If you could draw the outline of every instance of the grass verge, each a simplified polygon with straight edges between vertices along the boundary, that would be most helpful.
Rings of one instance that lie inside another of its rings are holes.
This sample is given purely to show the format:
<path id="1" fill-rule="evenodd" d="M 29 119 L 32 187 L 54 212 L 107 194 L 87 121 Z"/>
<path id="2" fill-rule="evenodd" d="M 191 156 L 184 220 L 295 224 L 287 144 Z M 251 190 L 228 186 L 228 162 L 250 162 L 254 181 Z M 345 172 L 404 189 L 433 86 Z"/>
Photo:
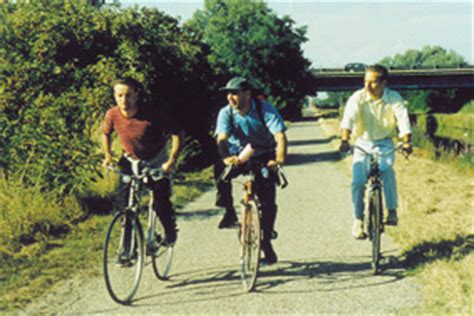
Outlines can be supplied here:
<path id="1" fill-rule="evenodd" d="M 76 225 L 68 225 L 67 232 L 58 235 L 53 233 L 45 233 L 37 240 L 28 244 L 15 243 L 16 248 L 1 246 L 0 255 L 2 274 L 0 278 L 0 312 L 7 312 L 22 308 L 27 304 L 43 294 L 60 281 L 69 278 L 76 273 L 89 276 L 99 275 L 104 237 L 109 223 L 112 217 L 110 201 L 117 176 L 109 174 L 102 179 L 90 186 L 89 192 L 83 192 L 76 200 L 80 202 L 70 203 L 70 213 L 84 215 L 84 213 L 90 214 L 87 218 Z M 208 168 L 199 172 L 185 174 L 182 180 L 175 182 L 173 201 L 178 209 L 197 197 L 212 186 L 212 168 Z M 28 195 L 23 191 L 10 192 L 8 197 L 4 190 L 0 195 L 5 200 L 9 198 L 13 206 L 20 205 L 25 201 L 40 205 L 44 198 L 39 192 L 34 191 Z M 56 205 L 46 204 L 45 208 L 52 209 L 59 214 L 66 212 L 63 205 Z M 6 223 L 2 222 L 2 230 Z M 18 214 L 22 211 L 17 208 Z"/>

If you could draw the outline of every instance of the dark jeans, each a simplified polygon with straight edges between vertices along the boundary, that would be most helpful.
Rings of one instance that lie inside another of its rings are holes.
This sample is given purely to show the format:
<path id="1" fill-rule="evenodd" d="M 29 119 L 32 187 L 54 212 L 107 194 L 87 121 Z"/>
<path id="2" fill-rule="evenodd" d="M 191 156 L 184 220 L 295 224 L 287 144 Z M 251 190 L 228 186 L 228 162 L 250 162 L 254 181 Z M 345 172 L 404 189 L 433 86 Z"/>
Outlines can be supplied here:
<path id="1" fill-rule="evenodd" d="M 260 204 L 261 210 L 261 221 L 263 233 L 263 243 L 270 242 L 275 223 L 277 210 L 276 199 L 276 186 L 277 176 L 274 172 L 270 172 L 269 177 L 265 179 L 261 174 L 257 174 L 255 180 L 255 192 Z M 231 181 L 222 181 L 219 177 L 225 167 L 221 159 L 214 165 L 214 174 L 217 188 L 216 201 L 216 206 L 228 208 L 233 207 L 232 186 Z M 236 177 L 239 173 L 237 168 L 236 173 Z M 270 160 L 270 158 L 265 160 Z"/>
<path id="2" fill-rule="evenodd" d="M 151 187 L 154 195 L 153 209 L 156 213 L 164 228 L 166 234 L 176 229 L 176 217 L 174 209 L 171 202 L 171 184 L 169 178 L 163 178 L 156 181 L 149 179 L 151 181 L 147 185 Z M 130 183 L 124 183 L 121 177 L 118 185 L 116 201 L 117 207 L 121 210 L 125 209 L 128 205 L 130 189 Z M 132 174 L 131 165 L 129 161 L 124 157 L 122 157 L 118 164 L 122 172 L 128 174 Z M 130 236 L 130 223 L 125 223 L 125 236 Z M 126 238 L 125 244 L 129 245 L 129 238 Z"/>

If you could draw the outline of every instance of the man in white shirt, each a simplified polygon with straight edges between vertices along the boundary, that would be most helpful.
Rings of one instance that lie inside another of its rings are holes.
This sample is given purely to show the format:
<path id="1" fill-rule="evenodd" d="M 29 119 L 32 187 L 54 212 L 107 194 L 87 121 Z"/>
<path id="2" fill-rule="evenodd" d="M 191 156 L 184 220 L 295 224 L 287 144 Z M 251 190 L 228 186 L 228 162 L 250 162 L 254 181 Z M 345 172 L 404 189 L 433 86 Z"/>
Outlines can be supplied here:
<path id="1" fill-rule="evenodd" d="M 347 101 L 340 127 L 342 132 L 340 150 L 344 152 L 350 149 L 349 141 L 352 136 L 356 144 L 368 151 L 379 151 L 382 155 L 379 163 L 384 189 L 385 200 L 388 211 L 386 225 L 397 225 L 398 221 L 397 211 L 398 201 L 395 174 L 393 168 L 395 157 L 392 138 L 398 128 L 399 135 L 403 142 L 403 151 L 407 156 L 412 152 L 411 131 L 408 113 L 402 97 L 396 92 L 386 88 L 388 72 L 384 66 L 374 65 L 366 68 L 364 80 L 364 88 L 357 91 Z M 365 160 L 367 157 L 359 150 L 354 150 L 352 169 L 353 176 L 352 183 L 352 200 L 354 211 L 354 222 L 352 234 L 355 239 L 365 239 L 366 235 L 363 228 L 365 185 L 368 177 Z M 393 151 L 388 155 L 383 154 Z"/>

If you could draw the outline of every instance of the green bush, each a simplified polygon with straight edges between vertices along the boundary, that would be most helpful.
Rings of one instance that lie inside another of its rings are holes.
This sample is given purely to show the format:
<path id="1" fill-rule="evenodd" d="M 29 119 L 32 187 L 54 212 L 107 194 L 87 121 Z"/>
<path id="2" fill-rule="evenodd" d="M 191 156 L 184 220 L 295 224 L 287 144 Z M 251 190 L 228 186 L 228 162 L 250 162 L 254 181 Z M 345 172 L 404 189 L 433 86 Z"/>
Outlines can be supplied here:
<path id="1" fill-rule="evenodd" d="M 431 137 L 441 137 L 453 140 L 455 140 L 472 145 L 474 144 L 474 116 L 471 114 L 456 113 L 458 114 L 432 114 L 416 115 L 416 126 L 422 133 Z"/>
<path id="2" fill-rule="evenodd" d="M 132 76 L 144 84 L 144 104 L 158 107 L 165 113 L 179 113 L 178 121 L 192 137 L 211 146 L 212 140 L 209 136 L 210 118 L 215 108 L 208 106 L 210 92 L 207 86 L 211 72 L 204 58 L 201 45 L 179 27 L 178 21 L 155 9 L 137 8 L 118 10 L 112 8 L 99 10 L 82 2 L 42 0 L 20 5 L 4 5 L 0 7 L 0 130 L 0 145 L 4 150 L 0 158 L 0 168 L 8 176 L 24 171 L 25 184 L 33 184 L 39 179 L 42 189 L 63 194 L 82 189 L 92 175 L 96 174 L 101 157 L 94 148 L 98 145 L 92 141 L 92 131 L 113 101 L 109 84 L 117 77 Z"/>
<path id="3" fill-rule="evenodd" d="M 458 113 L 465 114 L 469 114 L 473 115 L 474 113 L 474 100 L 464 105 Z M 474 124 L 474 122 L 471 122 L 471 124 Z"/>

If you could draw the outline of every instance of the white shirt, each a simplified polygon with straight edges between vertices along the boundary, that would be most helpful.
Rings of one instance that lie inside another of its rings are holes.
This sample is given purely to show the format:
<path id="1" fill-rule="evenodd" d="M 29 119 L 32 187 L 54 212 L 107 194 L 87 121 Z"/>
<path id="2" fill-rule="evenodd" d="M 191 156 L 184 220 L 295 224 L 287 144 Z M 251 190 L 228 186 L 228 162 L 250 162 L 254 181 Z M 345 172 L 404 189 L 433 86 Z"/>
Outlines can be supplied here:
<path id="1" fill-rule="evenodd" d="M 348 100 L 344 112 L 340 127 L 342 129 L 347 129 L 351 130 L 354 139 L 361 138 L 370 141 L 375 141 L 395 136 L 397 126 L 399 131 L 399 137 L 411 133 L 409 117 L 403 98 L 395 91 L 385 88 L 382 97 L 377 100 L 372 99 L 368 93 L 363 89 L 356 91 Z"/>

